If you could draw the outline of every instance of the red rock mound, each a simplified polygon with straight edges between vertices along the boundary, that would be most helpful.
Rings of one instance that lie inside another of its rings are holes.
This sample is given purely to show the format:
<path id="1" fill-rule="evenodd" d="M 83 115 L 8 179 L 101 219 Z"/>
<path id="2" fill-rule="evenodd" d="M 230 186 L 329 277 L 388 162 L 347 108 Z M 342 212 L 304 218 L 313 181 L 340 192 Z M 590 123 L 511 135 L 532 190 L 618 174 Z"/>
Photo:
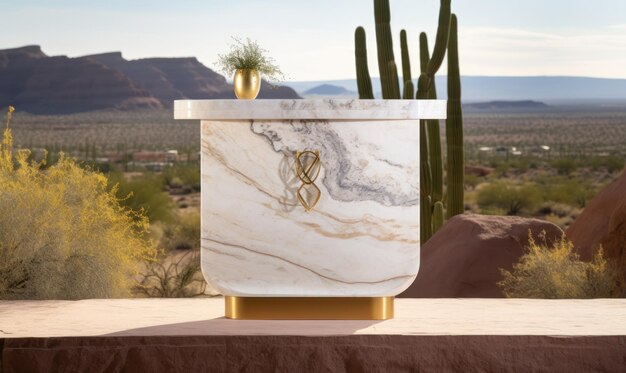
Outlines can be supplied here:
<path id="1" fill-rule="evenodd" d="M 567 237 L 571 240 L 583 259 L 589 260 L 600 245 L 603 249 L 605 257 L 616 259 L 622 268 L 626 269 L 626 172 L 623 172 L 620 177 L 611 183 L 589 202 L 583 211 L 570 227 L 566 231 Z"/>
<path id="2" fill-rule="evenodd" d="M 496 282 L 501 280 L 500 268 L 509 270 L 523 253 L 523 248 L 528 245 L 529 229 L 534 237 L 545 231 L 548 243 L 561 239 L 563 232 L 558 226 L 543 220 L 504 216 L 488 216 L 473 214 L 463 214 L 450 219 L 428 242 L 421 247 L 421 261 L 419 273 L 415 281 L 400 297 L 429 297 L 433 298 L 452 297 L 482 297 L 489 298 L 504 297 Z"/>

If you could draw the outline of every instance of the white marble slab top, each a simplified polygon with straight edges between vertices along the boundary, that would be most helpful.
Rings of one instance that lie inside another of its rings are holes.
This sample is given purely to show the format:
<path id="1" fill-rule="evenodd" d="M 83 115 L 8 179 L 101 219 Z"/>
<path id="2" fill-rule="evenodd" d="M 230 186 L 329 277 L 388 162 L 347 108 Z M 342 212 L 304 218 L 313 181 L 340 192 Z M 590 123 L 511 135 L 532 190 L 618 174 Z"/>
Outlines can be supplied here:
<path id="1" fill-rule="evenodd" d="M 174 105 L 174 119 L 226 120 L 244 120 L 248 119 L 263 120 L 299 119 L 344 120 L 371 120 L 446 119 L 446 100 L 371 100 L 349 99 L 314 99 L 266 100 L 258 99 L 256 100 L 175 100 Z"/>

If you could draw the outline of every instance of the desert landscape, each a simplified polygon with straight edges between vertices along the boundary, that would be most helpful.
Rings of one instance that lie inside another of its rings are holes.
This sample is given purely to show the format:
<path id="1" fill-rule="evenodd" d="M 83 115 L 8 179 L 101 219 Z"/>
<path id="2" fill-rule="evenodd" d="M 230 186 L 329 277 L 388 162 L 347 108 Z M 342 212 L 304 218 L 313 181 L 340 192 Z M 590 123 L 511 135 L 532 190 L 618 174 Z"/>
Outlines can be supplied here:
<path id="1" fill-rule="evenodd" d="M 345 372 L 626 372 L 626 29 L 624 0 L 511 2 L 434 0 L 323 0 L 311 2 L 128 2 L 7 2 L 4 6 L 0 52 L 0 372 L 94 371 Z"/>
<path id="2" fill-rule="evenodd" d="M 431 92 L 419 91 L 422 83 L 411 77 L 406 33 L 402 29 L 402 83 L 398 82 L 398 71 L 381 69 L 381 78 L 369 78 L 364 28 L 357 28 L 355 36 L 357 79 L 262 84 L 258 99 L 292 99 L 399 98 L 402 85 L 404 99 L 446 97 L 456 115 L 446 120 L 415 124 L 430 128 L 421 135 L 429 140 L 420 147 L 438 146 L 436 153 L 422 155 L 438 181 L 437 193 L 420 196 L 438 203 L 422 210 L 422 221 L 433 231 L 422 236 L 422 264 L 418 279 L 404 296 L 496 297 L 511 296 L 503 280 L 540 235 L 548 250 L 567 232 L 573 241 L 571 250 L 564 242 L 563 251 L 572 253 L 565 262 L 577 266 L 581 257 L 588 261 L 595 257 L 605 237 L 596 233 L 575 233 L 583 227 L 600 225 L 600 230 L 614 230 L 622 221 L 601 222 L 591 213 L 583 214 L 597 195 L 623 173 L 626 155 L 626 97 L 619 93 L 626 83 L 623 79 L 564 77 L 488 77 L 460 76 L 457 56 L 448 52 L 448 76 L 434 76 L 426 67 L 443 63 L 444 55 L 439 53 L 429 58 L 426 34 L 420 35 L 420 79 L 432 80 Z M 203 281 L 199 266 L 200 216 L 200 129 L 196 121 L 173 120 L 173 100 L 188 99 L 234 99 L 233 83 L 194 57 L 126 59 L 120 51 L 73 57 L 48 55 L 36 44 L 0 51 L 0 100 L 17 108 L 12 114 L 11 141 L 15 150 L 28 152 L 28 160 L 44 171 L 67 158 L 77 161 L 77 166 L 106 176 L 109 190 L 114 193 L 122 208 L 145 218 L 149 226 L 144 237 L 155 251 L 156 259 L 145 260 L 134 279 L 133 296 L 167 297 L 199 296 L 216 294 Z M 464 263 L 456 264 L 447 260 L 447 252 L 463 241 L 463 232 L 485 231 L 464 252 L 467 256 Z M 619 267 L 623 249 L 609 243 L 609 263 Z M 462 138 L 461 145 L 452 152 L 447 148 L 449 124 L 457 127 L 451 139 Z M 437 276 L 452 272 L 458 274 L 457 281 L 445 282 Z M 443 284 L 439 287 L 423 288 L 422 282 Z M 449 92 L 450 81 L 464 89 Z M 466 267 L 467 263 L 479 263 L 475 269 Z M 480 272 L 478 278 L 466 278 Z M 507 238 L 515 237 L 513 246 Z"/>
<path id="3" fill-rule="evenodd" d="M 466 165 L 465 187 L 467 192 L 465 202 L 467 211 L 478 213 L 512 215 L 543 218 L 565 229 L 599 190 L 617 177 L 623 168 L 626 155 L 626 108 L 615 107 L 602 110 L 597 107 L 554 106 L 537 110 L 509 110 L 487 109 L 468 111 L 465 116 L 464 134 Z M 118 170 L 138 176 L 156 169 L 158 174 L 166 164 L 169 155 L 170 165 L 181 163 L 198 167 L 199 158 L 200 130 L 195 121 L 174 121 L 170 109 L 149 110 L 106 110 L 93 112 L 58 115 L 37 115 L 17 112 L 15 116 L 14 141 L 18 148 L 29 149 L 36 155 L 46 148 L 51 159 L 63 152 L 105 170 Z M 505 192 L 501 199 L 493 199 L 493 193 Z M 523 195 L 522 199 L 516 200 L 517 195 Z"/>
<path id="4" fill-rule="evenodd" d="M 488 262 L 487 287 L 458 290 L 429 288 L 426 292 L 408 290 L 408 296 L 503 296 L 496 284 L 500 277 L 499 268 L 509 268 L 521 256 L 530 227 L 535 235 L 548 230 L 555 240 L 574 223 L 595 196 L 622 173 L 626 156 L 626 109 L 615 107 L 602 110 L 598 107 L 550 106 L 542 109 L 468 109 L 465 118 L 465 209 L 467 213 L 493 215 L 496 220 L 502 215 L 538 219 L 532 224 L 522 220 L 511 222 L 524 244 L 505 258 Z M 151 222 L 151 233 L 165 253 L 164 266 L 156 269 L 161 276 L 176 278 L 176 265 L 182 257 L 181 269 L 190 259 L 197 260 L 193 255 L 184 255 L 190 250 L 197 250 L 199 238 L 199 156 L 200 128 L 194 121 L 173 121 L 171 109 L 121 110 L 109 109 L 85 113 L 42 115 L 16 112 L 13 130 L 16 148 L 32 150 L 33 157 L 42 156 L 44 148 L 48 150 L 47 157 L 52 162 L 64 153 L 109 175 L 112 181 L 120 184 L 119 196 L 134 195 L 123 203 L 134 209 L 146 208 Z M 198 267 L 194 267 L 196 277 L 191 290 L 173 289 L 154 292 L 138 291 L 136 295 L 169 296 L 198 295 L 199 285 L 204 286 Z M 422 269 L 429 264 L 429 247 L 437 247 L 441 256 L 452 232 L 443 230 L 439 241 L 435 239 L 424 247 Z M 469 229 L 470 221 L 455 221 L 461 231 Z M 436 278 L 425 277 L 427 283 L 445 283 Z M 457 268 L 457 273 L 472 273 L 466 268 Z M 476 248 L 485 247 L 485 241 L 475 242 Z M 418 279 L 428 275 L 428 271 L 421 270 Z M 478 256 L 484 259 L 494 257 L 483 253 Z M 444 266 L 440 271 L 447 272 L 451 269 Z M 215 294 L 210 288 L 205 294 Z M 465 253 L 473 252 L 464 246 Z"/>

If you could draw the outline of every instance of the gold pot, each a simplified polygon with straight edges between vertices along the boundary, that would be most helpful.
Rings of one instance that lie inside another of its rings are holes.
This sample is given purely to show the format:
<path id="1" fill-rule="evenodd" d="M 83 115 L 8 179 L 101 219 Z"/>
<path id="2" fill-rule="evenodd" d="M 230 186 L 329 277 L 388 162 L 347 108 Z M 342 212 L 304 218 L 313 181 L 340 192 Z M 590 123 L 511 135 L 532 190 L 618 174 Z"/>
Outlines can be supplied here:
<path id="1" fill-rule="evenodd" d="M 239 99 L 255 99 L 259 93 L 261 82 L 261 78 L 259 73 L 257 70 L 237 69 L 235 73 L 233 82 L 235 95 Z"/>

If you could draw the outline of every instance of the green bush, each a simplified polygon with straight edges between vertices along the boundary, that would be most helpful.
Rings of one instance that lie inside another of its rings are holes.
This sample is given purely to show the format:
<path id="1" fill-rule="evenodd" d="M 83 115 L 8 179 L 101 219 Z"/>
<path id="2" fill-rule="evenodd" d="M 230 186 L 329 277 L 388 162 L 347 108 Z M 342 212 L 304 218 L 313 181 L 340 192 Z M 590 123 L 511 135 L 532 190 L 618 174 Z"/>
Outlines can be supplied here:
<path id="1" fill-rule="evenodd" d="M 146 238 L 148 222 L 145 216 L 140 213 L 135 213 L 121 206 L 113 191 L 108 188 L 107 179 L 104 175 L 81 168 L 73 161 L 62 156 L 57 162 L 45 171 L 40 171 L 40 164 L 28 162 L 28 152 L 13 153 L 11 132 L 7 125 L 0 147 L 0 253 L 0 299 L 72 299 L 128 296 L 132 283 L 132 275 L 136 273 L 140 260 L 154 256 L 154 250 Z"/>
<path id="2" fill-rule="evenodd" d="M 539 187 L 545 199 L 553 202 L 567 204 L 571 206 L 575 206 L 581 208 L 585 207 L 587 201 L 594 197 L 597 192 L 597 188 L 591 184 L 591 181 L 578 178 L 569 178 L 560 176 L 562 177 L 550 177 L 538 178 Z"/>
<path id="3" fill-rule="evenodd" d="M 171 187 L 181 187 L 186 186 L 196 191 L 200 190 L 200 163 L 193 163 L 191 164 L 176 164 L 166 167 L 163 171 L 163 176 L 166 184 Z"/>
<path id="4" fill-rule="evenodd" d="M 609 173 L 614 173 L 619 172 L 623 170 L 625 165 L 625 161 L 624 158 L 620 157 L 612 156 L 610 156 L 605 158 L 605 159 L 602 163 Z"/>
<path id="5" fill-rule="evenodd" d="M 558 174 L 563 175 L 570 175 L 579 167 L 578 163 L 575 159 L 571 158 L 559 158 L 551 162 L 552 166 L 557 170 Z"/>
<path id="6" fill-rule="evenodd" d="M 519 215 L 523 210 L 532 211 L 543 201 L 540 193 L 534 184 L 527 184 L 517 185 L 509 182 L 501 181 L 497 181 L 479 188 L 477 192 L 477 203 L 482 210 L 488 212 L 492 212 L 500 210 L 509 215 Z"/>
<path id="7" fill-rule="evenodd" d="M 538 243 L 530 236 L 529 245 L 525 253 L 513 267 L 513 271 L 501 270 L 504 279 L 498 283 L 506 297 L 523 298 L 558 299 L 567 298 L 594 298 L 619 297 L 622 292 L 620 285 L 618 272 L 615 267 L 604 258 L 600 249 L 591 262 L 583 262 L 573 250 L 573 244 L 564 238 L 560 241 L 553 245 L 548 245 L 545 241 Z"/>
<path id="8" fill-rule="evenodd" d="M 557 203 L 563 203 L 582 208 L 584 208 L 588 200 L 589 200 L 595 196 L 595 190 L 588 188 L 586 188 L 580 184 L 571 183 L 571 184 L 554 185 L 549 187 L 546 194 L 546 198 Z"/>
<path id="9" fill-rule="evenodd" d="M 151 222 L 161 221 L 164 222 L 169 222 L 174 219 L 173 202 L 164 190 L 164 185 L 163 178 L 153 174 L 146 173 L 128 180 L 121 173 L 110 173 L 110 187 L 118 186 L 116 194 L 120 200 L 120 203 L 136 212 L 144 212 Z"/>
<path id="10" fill-rule="evenodd" d="M 160 246 L 164 249 L 169 251 L 176 250 L 200 249 L 200 237 L 201 233 L 200 220 L 200 213 L 189 213 L 187 214 L 183 214 L 175 223 L 167 224 L 163 230 Z"/>
<path id="11" fill-rule="evenodd" d="M 467 190 L 471 190 L 475 189 L 477 185 L 481 182 L 483 178 L 471 173 L 466 173 L 464 177 L 464 181 L 465 187 Z"/>

